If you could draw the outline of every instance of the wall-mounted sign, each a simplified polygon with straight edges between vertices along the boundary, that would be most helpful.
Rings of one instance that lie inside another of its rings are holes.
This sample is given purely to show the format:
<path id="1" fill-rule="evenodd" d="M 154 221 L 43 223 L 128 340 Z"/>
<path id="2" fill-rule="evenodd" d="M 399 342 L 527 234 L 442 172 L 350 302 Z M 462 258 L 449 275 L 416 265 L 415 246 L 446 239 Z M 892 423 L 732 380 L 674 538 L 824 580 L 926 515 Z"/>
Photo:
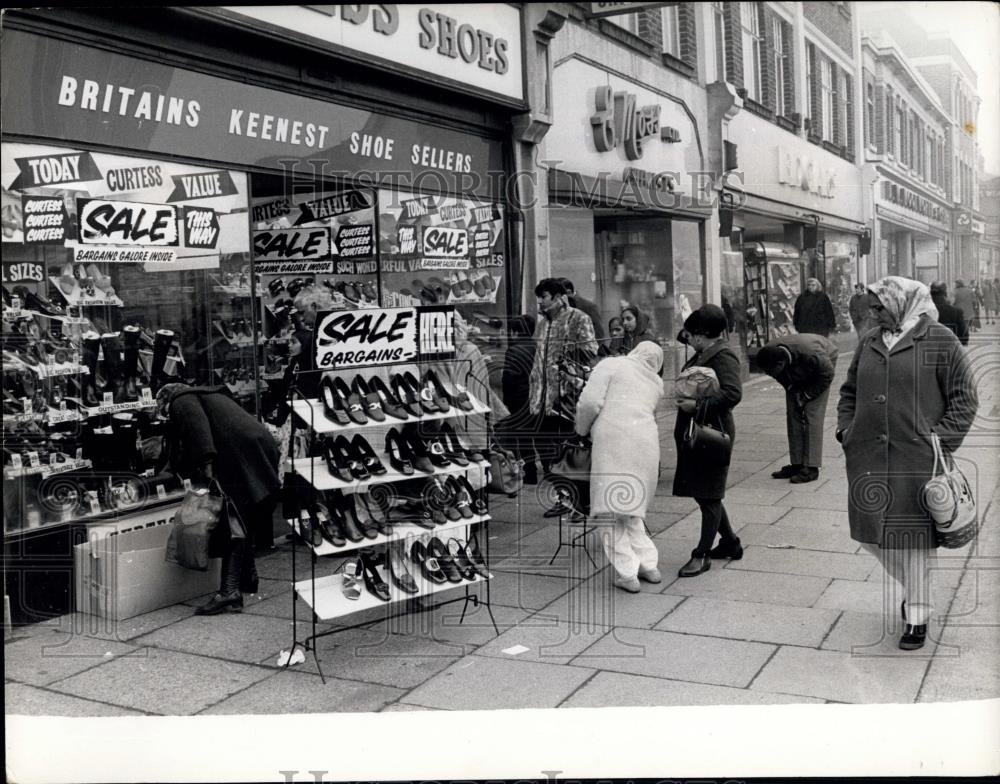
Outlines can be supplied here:
<path id="1" fill-rule="evenodd" d="M 444 359 L 453 357 L 455 352 L 455 308 L 444 306 L 423 307 L 368 309 L 324 312 L 317 316 L 315 334 L 317 368 L 353 368 Z"/>
<path id="2" fill-rule="evenodd" d="M 679 2 L 590 2 L 588 16 L 592 18 L 598 18 L 621 15 L 638 11 L 677 5 Z"/>
<path id="3" fill-rule="evenodd" d="M 66 239 L 70 224 L 63 197 L 26 196 L 22 197 L 22 217 L 25 243 L 49 243 L 62 244 Z"/>
<path id="4" fill-rule="evenodd" d="M 0 274 L 3 284 L 23 282 L 33 282 L 40 283 L 44 281 L 44 270 L 41 264 L 30 262 L 18 262 L 14 263 L 5 263 L 0 266 Z"/>
<path id="5" fill-rule="evenodd" d="M 258 230 L 253 232 L 253 251 L 255 261 L 322 261 L 331 259 L 330 230 L 324 226 L 307 228 Z"/>
<path id="6" fill-rule="evenodd" d="M 315 200 L 303 202 L 297 205 L 300 212 L 293 225 L 303 224 L 369 208 L 374 205 L 374 196 L 372 191 L 356 190 L 327 196 Z M 290 211 L 290 206 L 285 199 L 284 203 L 287 208 L 284 214 Z"/>
<path id="7" fill-rule="evenodd" d="M 184 238 L 185 245 L 192 248 L 214 249 L 218 240 L 220 228 L 217 212 L 209 208 L 189 207 L 184 210 L 183 220 Z"/>
<path id="8" fill-rule="evenodd" d="M 643 140 L 660 136 L 664 142 L 673 143 L 681 141 L 679 131 L 671 127 L 661 127 L 660 120 L 662 108 L 659 103 L 638 107 L 636 94 L 625 91 L 614 92 L 610 85 L 600 85 L 595 92 L 595 112 L 590 119 L 595 147 L 601 152 L 610 152 L 620 145 L 629 160 L 637 160 L 643 156 Z"/>
<path id="9" fill-rule="evenodd" d="M 176 208 L 170 205 L 125 201 L 114 201 L 99 199 L 79 199 L 77 210 L 79 217 L 79 242 L 86 244 L 144 246 L 175 246 L 179 244 Z"/>
<path id="10" fill-rule="evenodd" d="M 936 221 L 944 221 L 944 211 L 942 207 L 904 187 L 885 180 L 882 185 L 882 199 L 891 204 L 896 205 L 913 212 Z"/>
<path id="11" fill-rule="evenodd" d="M 780 146 L 777 150 L 778 168 L 778 182 L 782 184 L 808 192 L 821 197 L 830 199 L 834 198 L 837 172 L 831 167 L 824 165 L 817 160 L 806 154 L 795 154 L 786 148 Z"/>
<path id="12" fill-rule="evenodd" d="M 956 224 L 959 235 L 971 235 L 978 234 L 980 235 L 985 233 L 985 223 L 973 217 L 972 213 L 963 211 L 956 214 Z"/>
<path id="13" fill-rule="evenodd" d="M 374 233 L 372 224 L 361 224 L 359 225 L 341 225 L 337 231 L 335 242 L 335 249 L 338 256 L 344 258 L 373 255 L 374 251 Z"/>
<path id="14" fill-rule="evenodd" d="M 175 175 L 171 178 L 174 185 L 173 192 L 167 202 L 187 201 L 233 195 L 237 193 L 237 189 L 230 172 L 225 170 Z"/>
<path id="15" fill-rule="evenodd" d="M 265 28 L 283 37 L 316 43 L 364 60 L 367 65 L 383 65 L 393 70 L 421 73 L 436 81 L 444 81 L 475 92 L 487 92 L 515 100 L 523 100 L 521 26 L 520 12 L 515 6 L 501 3 L 420 5 L 385 4 L 229 7 L 214 13 Z"/>
<path id="16" fill-rule="evenodd" d="M 90 153 L 77 151 L 68 153 L 18 158 L 14 160 L 20 172 L 10 185 L 10 190 L 22 190 L 30 188 L 60 186 L 99 179 L 101 175 Z"/>
<path id="17" fill-rule="evenodd" d="M 423 255 L 438 258 L 467 258 L 469 251 L 467 230 L 440 226 L 424 227 L 423 234 Z"/>
<path id="18" fill-rule="evenodd" d="M 365 172 L 373 181 L 393 183 L 397 187 L 458 191 L 490 196 L 496 189 L 504 171 L 501 142 L 436 126 L 220 78 L 20 31 L 4 31 L 4 67 L 0 72 L 5 133 L 66 140 L 189 157 L 195 149 L 199 157 L 243 166 L 292 169 L 298 163 L 311 169 L 310 161 L 323 159 L 328 174 Z M 88 167 L 87 154 L 77 154 L 24 162 L 24 175 L 32 184 L 61 185 L 101 175 Z M 222 173 L 202 171 L 202 176 L 177 182 L 174 192 L 178 198 L 208 199 L 226 191 L 227 182 Z M 274 13 L 282 18 L 296 10 L 316 19 L 324 15 L 301 7 L 277 6 L 247 10 Z M 509 6 L 469 6 L 478 14 L 510 15 L 519 19 L 519 11 Z M 132 172 L 132 184 L 151 183 L 156 171 Z M 129 175 L 114 184 L 129 186 Z"/>

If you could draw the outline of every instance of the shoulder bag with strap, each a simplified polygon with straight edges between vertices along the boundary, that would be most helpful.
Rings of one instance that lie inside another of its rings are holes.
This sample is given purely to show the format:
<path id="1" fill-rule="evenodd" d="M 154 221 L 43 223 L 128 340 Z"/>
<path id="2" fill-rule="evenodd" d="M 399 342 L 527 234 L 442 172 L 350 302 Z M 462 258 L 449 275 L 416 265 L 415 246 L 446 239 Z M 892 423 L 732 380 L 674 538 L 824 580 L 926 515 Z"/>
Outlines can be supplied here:
<path id="1" fill-rule="evenodd" d="M 976 536 L 978 529 L 978 517 L 975 498 L 967 479 L 950 455 L 946 456 L 938 435 L 932 432 L 931 439 L 934 450 L 934 465 L 932 471 L 932 478 L 925 483 L 922 489 L 922 502 L 934 523 L 936 544 L 950 549 L 959 548 L 967 544 Z"/>
<path id="2" fill-rule="evenodd" d="M 683 448 L 700 462 L 721 467 L 730 465 L 733 444 L 730 436 L 724 431 L 720 416 L 716 425 L 707 424 L 707 403 L 703 400 L 698 402 L 695 414 L 690 420 L 683 438 Z"/>

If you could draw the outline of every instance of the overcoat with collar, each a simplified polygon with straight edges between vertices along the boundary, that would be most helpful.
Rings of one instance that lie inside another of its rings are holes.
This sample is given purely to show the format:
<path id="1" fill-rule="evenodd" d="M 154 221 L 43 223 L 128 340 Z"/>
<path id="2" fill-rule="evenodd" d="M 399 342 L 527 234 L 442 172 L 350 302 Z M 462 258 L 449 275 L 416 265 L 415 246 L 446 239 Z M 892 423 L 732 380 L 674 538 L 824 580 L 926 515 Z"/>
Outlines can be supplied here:
<path id="1" fill-rule="evenodd" d="M 848 507 L 851 536 L 856 541 L 888 547 L 933 546 L 933 524 L 921 502 L 922 488 L 933 472 L 934 456 L 931 433 L 937 433 L 946 452 L 958 450 L 971 426 L 978 406 L 975 385 L 965 352 L 952 332 L 925 315 L 891 350 L 886 348 L 879 329 L 870 330 L 860 342 L 840 392 L 837 431 L 841 433 L 848 479 Z"/>
<path id="2" fill-rule="evenodd" d="M 683 370 L 696 366 L 710 368 L 715 372 L 720 386 L 719 391 L 705 399 L 705 421 L 716 427 L 720 422 L 723 430 L 735 441 L 735 426 L 732 410 L 742 399 L 742 384 L 739 358 L 725 342 L 718 342 L 695 355 L 685 363 Z M 685 452 L 682 446 L 683 436 L 694 415 L 678 410 L 674 431 L 674 438 L 678 456 L 673 485 L 673 496 L 713 499 L 724 498 L 729 467 L 706 463 Z"/>

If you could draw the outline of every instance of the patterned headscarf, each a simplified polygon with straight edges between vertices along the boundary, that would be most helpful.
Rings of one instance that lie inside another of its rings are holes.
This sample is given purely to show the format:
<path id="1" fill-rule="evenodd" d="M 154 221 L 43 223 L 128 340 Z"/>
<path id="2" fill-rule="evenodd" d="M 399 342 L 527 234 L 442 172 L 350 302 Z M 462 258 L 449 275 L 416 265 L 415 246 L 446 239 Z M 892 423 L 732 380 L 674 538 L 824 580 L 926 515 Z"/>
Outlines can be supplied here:
<path id="1" fill-rule="evenodd" d="M 932 300 L 929 288 L 921 282 L 900 276 L 888 276 L 868 286 L 868 291 L 877 297 L 882 306 L 894 317 L 896 328 L 892 330 L 882 329 L 883 342 L 890 349 L 901 337 L 914 327 L 922 315 L 927 314 L 933 319 L 938 319 L 938 311 Z"/>

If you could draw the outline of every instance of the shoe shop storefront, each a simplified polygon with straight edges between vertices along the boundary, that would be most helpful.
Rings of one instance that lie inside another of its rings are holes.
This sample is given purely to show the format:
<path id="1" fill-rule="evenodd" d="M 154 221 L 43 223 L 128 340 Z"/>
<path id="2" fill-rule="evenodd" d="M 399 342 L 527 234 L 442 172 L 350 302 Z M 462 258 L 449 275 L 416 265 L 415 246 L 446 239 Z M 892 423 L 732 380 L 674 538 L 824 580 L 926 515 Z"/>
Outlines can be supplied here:
<path id="1" fill-rule="evenodd" d="M 623 48 L 619 71 L 606 59 L 602 68 L 587 57 L 588 48 L 598 47 L 588 29 L 574 25 L 563 31 L 555 44 L 564 55 L 553 62 L 553 90 L 558 96 L 553 125 L 545 138 L 544 160 L 548 162 L 548 215 L 551 275 L 572 280 L 578 297 L 595 303 L 600 320 L 595 327 L 598 339 L 609 340 L 609 320 L 620 315 L 625 307 L 637 308 L 646 327 L 665 350 L 667 374 L 674 360 L 683 363 L 684 348 L 674 340 L 687 316 L 708 300 L 706 222 L 711 216 L 712 193 L 697 173 L 705 170 L 703 139 L 696 118 L 704 105 L 704 95 L 691 89 L 691 81 L 647 63 L 649 83 L 624 76 L 632 61 Z M 607 59 L 609 43 L 603 40 L 600 52 Z"/>
<path id="2" fill-rule="evenodd" d="M 163 532 L 185 489 L 169 471 L 154 396 L 166 382 L 224 386 L 248 411 L 269 422 L 284 408 L 290 366 L 324 310 L 451 305 L 469 321 L 506 317 L 519 268 L 503 195 L 511 158 L 506 130 L 512 113 L 525 110 L 520 9 L 386 5 L 270 8 L 17 11 L 5 15 L 2 80 L 4 119 L 2 147 L 4 521 L 6 592 L 15 624 L 59 614 L 79 606 L 86 583 L 79 547 L 111 532 L 142 531 L 142 552 L 159 546 L 160 560 L 122 612 L 180 601 L 162 561 Z"/>
<path id="3" fill-rule="evenodd" d="M 859 249 L 864 231 L 860 170 L 843 156 L 811 143 L 761 117 L 742 110 L 729 121 L 720 161 L 728 158 L 728 175 L 720 197 L 721 273 L 723 308 L 732 313 L 732 331 L 749 359 L 768 341 L 795 331 L 793 323 L 795 300 L 804 292 L 807 278 L 818 278 L 833 307 L 836 324 L 829 337 L 844 346 L 854 345 L 848 304 L 855 284 L 863 279 Z"/>

